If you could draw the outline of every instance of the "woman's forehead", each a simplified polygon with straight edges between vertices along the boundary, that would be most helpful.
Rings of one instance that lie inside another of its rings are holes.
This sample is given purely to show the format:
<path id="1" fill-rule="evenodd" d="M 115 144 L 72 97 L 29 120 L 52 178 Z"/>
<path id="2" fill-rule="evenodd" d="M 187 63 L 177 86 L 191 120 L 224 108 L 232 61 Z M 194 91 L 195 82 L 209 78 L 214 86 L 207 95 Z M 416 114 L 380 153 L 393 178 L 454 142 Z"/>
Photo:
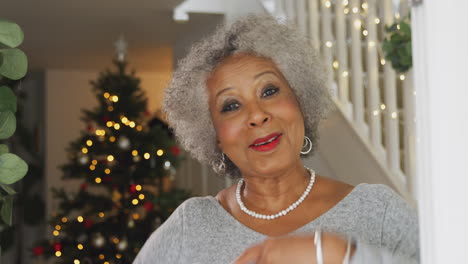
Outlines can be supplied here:
<path id="1" fill-rule="evenodd" d="M 238 78 L 246 78 L 250 77 L 255 78 L 259 74 L 267 71 L 272 73 L 278 77 L 281 77 L 281 74 L 274 62 L 270 59 L 262 57 L 252 55 L 248 54 L 237 54 L 225 58 L 221 62 L 212 72 L 209 77 L 209 81 L 213 81 L 217 82 L 222 81 L 227 79 Z"/>

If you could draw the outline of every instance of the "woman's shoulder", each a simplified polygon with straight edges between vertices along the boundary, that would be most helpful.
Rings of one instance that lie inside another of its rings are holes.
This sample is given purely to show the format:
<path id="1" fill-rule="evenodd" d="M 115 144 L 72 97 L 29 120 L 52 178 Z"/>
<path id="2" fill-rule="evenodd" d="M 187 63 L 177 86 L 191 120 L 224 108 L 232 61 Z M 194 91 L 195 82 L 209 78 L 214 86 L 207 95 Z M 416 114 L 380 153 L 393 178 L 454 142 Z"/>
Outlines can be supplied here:
<path id="1" fill-rule="evenodd" d="M 197 224 L 195 222 L 204 222 L 208 221 L 209 222 L 214 221 L 220 216 L 219 209 L 216 204 L 217 202 L 216 198 L 212 196 L 206 196 L 202 197 L 193 197 L 186 200 L 179 206 L 180 213 L 186 221 L 190 221 L 193 224 Z"/>
<path id="2" fill-rule="evenodd" d="M 355 186 L 355 192 L 357 196 L 361 199 L 382 202 L 386 204 L 406 202 L 396 191 L 387 185 L 383 184 L 377 184 L 361 183 Z"/>

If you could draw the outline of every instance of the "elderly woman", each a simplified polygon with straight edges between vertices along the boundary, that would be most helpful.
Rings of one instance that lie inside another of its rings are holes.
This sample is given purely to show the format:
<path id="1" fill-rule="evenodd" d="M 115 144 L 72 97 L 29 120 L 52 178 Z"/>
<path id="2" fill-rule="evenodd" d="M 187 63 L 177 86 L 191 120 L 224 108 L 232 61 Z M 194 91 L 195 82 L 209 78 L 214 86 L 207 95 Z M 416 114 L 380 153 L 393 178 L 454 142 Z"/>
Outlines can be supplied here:
<path id="1" fill-rule="evenodd" d="M 183 203 L 160 228 L 153 233 L 141 250 L 134 263 L 138 264 L 161 263 L 402 263 L 419 263 L 417 214 L 409 205 L 387 186 L 378 184 L 361 184 L 353 186 L 318 175 L 311 169 L 305 167 L 301 159 L 314 153 L 317 147 L 317 130 L 320 119 L 324 118 L 330 102 L 320 58 L 298 32 L 268 16 L 249 15 L 228 26 L 219 27 L 215 33 L 194 46 L 185 59 L 181 61 L 165 96 L 164 107 L 175 133 L 183 147 L 201 162 L 211 164 L 218 173 L 239 179 L 238 183 L 219 192 L 216 196 L 192 198 Z"/>

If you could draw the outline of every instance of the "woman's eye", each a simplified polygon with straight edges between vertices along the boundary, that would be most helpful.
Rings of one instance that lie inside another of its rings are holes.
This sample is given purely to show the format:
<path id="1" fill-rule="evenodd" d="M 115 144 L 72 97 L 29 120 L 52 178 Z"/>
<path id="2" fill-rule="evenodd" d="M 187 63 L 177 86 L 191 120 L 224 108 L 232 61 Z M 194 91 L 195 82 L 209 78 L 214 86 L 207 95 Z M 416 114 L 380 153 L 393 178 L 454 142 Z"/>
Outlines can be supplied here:
<path id="1" fill-rule="evenodd" d="M 262 97 L 266 97 L 276 94 L 279 90 L 279 88 L 273 85 L 268 85 L 263 92 Z"/>
<path id="2" fill-rule="evenodd" d="M 225 104 L 222 108 L 221 112 L 227 112 L 235 110 L 239 107 L 239 104 L 235 102 L 229 102 Z"/>

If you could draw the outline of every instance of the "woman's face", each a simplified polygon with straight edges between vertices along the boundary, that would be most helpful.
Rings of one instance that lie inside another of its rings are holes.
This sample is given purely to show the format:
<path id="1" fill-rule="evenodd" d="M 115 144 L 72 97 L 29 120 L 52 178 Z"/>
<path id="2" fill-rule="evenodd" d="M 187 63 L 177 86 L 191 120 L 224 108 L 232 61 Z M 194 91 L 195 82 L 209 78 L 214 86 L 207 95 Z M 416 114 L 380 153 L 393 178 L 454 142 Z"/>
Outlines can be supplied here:
<path id="1" fill-rule="evenodd" d="M 240 170 L 243 175 L 265 175 L 290 168 L 300 162 L 300 152 L 304 137 L 304 120 L 296 98 L 288 83 L 272 61 L 267 59 L 245 54 L 237 54 L 224 59 L 221 63 L 213 72 L 207 82 L 209 97 L 209 105 L 212 119 L 217 135 L 218 146 L 234 163 Z"/>

